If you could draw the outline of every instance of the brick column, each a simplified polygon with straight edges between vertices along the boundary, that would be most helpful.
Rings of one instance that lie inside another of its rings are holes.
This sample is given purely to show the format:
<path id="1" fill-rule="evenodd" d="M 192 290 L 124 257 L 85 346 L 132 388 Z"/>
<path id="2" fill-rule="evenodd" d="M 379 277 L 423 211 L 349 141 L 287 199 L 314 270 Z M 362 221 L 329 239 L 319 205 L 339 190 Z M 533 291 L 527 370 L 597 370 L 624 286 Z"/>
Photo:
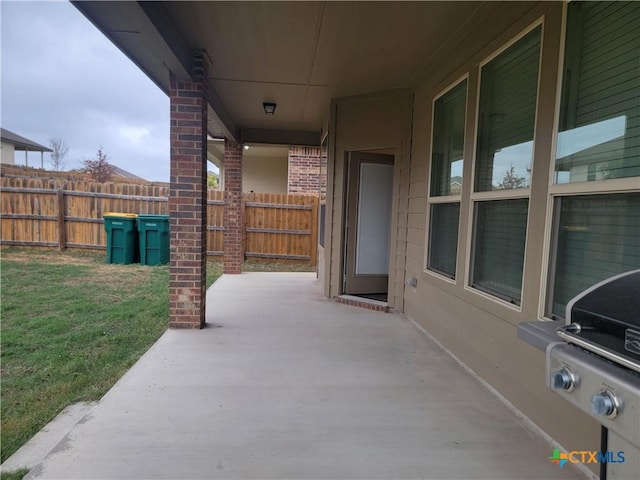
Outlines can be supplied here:
<path id="1" fill-rule="evenodd" d="M 169 209 L 170 219 L 170 266 L 169 311 L 171 328 L 203 328 L 205 323 L 206 277 L 206 238 L 207 178 L 206 159 L 207 137 L 207 105 L 201 76 L 194 75 L 195 80 L 185 81 L 177 80 L 171 73 L 170 100 L 170 162 L 171 160 Z M 204 60 L 196 56 L 194 62 L 194 72 L 205 67 Z"/>
<path id="2" fill-rule="evenodd" d="M 225 144 L 224 165 L 224 197 L 225 201 L 224 220 L 224 273 L 231 274 L 240 274 L 244 258 L 243 241 L 243 233 L 244 225 L 242 215 L 242 145 L 226 140 Z"/>

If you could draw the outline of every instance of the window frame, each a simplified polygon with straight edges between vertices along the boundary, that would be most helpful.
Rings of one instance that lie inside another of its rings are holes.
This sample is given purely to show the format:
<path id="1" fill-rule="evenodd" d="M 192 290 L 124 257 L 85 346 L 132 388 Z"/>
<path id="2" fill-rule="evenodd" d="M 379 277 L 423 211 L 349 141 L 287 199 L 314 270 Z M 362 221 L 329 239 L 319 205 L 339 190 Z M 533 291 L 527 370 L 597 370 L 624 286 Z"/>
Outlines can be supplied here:
<path id="1" fill-rule="evenodd" d="M 556 230 L 559 223 L 559 204 L 556 200 L 565 197 L 633 193 L 640 193 L 640 176 L 568 183 L 555 183 L 557 146 L 558 140 L 564 83 L 564 72 L 566 51 L 569 4 L 564 2 L 562 16 L 560 51 L 558 57 L 556 93 L 551 150 L 547 182 L 548 187 L 543 248 L 543 254 L 538 311 L 538 319 L 544 321 L 564 321 L 559 318 L 552 318 L 553 312 L 547 308 L 553 300 L 553 290 L 555 278 L 558 233 Z"/>
<path id="2" fill-rule="evenodd" d="M 522 306 L 525 302 L 524 295 L 525 291 L 521 288 L 521 296 L 519 304 L 515 304 L 496 295 L 484 291 L 472 285 L 474 265 L 474 250 L 476 243 L 476 204 L 484 201 L 503 200 L 530 199 L 533 179 L 536 172 L 535 159 L 538 129 L 538 120 L 540 100 L 541 77 L 545 35 L 545 17 L 541 16 L 480 62 L 477 68 L 478 75 L 475 108 L 475 119 L 471 163 L 471 190 L 468 208 L 469 209 L 468 222 L 466 227 L 468 231 L 465 254 L 464 290 L 518 312 L 522 312 Z M 536 92 L 536 102 L 532 143 L 532 159 L 529 186 L 519 188 L 476 192 L 475 188 L 478 145 L 480 102 L 480 96 L 482 81 L 482 68 L 514 45 L 519 41 L 538 27 L 540 28 L 540 44 L 538 60 L 538 72 Z M 529 248 L 529 238 L 531 215 L 530 205 L 528 205 L 522 271 L 522 281 L 523 287 L 526 276 L 527 255 Z"/>
<path id="3" fill-rule="evenodd" d="M 469 145 L 469 140 L 466 134 L 469 117 L 468 113 L 470 85 L 470 73 L 466 72 L 433 97 L 431 105 L 431 117 L 430 146 L 428 156 L 428 163 L 426 183 L 427 197 L 424 252 L 423 265 L 423 272 L 434 277 L 454 285 L 458 283 L 460 266 L 458 259 L 460 248 L 460 235 L 462 224 L 462 187 L 459 194 L 451 195 L 431 196 L 431 184 L 433 169 L 434 136 L 435 126 L 435 110 L 436 102 L 462 83 L 466 81 L 465 96 L 465 110 L 463 152 L 462 183 L 463 189 L 468 180 L 464 177 L 465 170 L 464 166 Z M 456 266 L 453 279 L 437 271 L 429 269 L 429 256 L 431 229 L 431 207 L 435 204 L 446 204 L 448 203 L 455 203 L 459 204 L 458 230 L 458 236 L 456 248 Z"/>

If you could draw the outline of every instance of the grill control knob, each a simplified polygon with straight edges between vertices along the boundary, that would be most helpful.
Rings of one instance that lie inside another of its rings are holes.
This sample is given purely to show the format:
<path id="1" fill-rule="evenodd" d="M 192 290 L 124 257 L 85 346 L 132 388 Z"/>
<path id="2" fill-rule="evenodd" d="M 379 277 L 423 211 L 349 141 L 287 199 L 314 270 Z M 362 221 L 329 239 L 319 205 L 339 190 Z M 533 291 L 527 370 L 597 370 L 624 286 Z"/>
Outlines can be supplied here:
<path id="1" fill-rule="evenodd" d="M 613 419 L 618 414 L 618 402 L 614 394 L 606 389 L 598 393 L 594 394 L 591 401 L 592 413 L 598 416 L 605 416 Z"/>
<path id="2" fill-rule="evenodd" d="M 569 392 L 573 390 L 575 383 L 575 378 L 573 374 L 570 370 L 565 367 L 560 370 L 556 371 L 552 373 L 552 388 L 556 390 L 565 390 Z"/>

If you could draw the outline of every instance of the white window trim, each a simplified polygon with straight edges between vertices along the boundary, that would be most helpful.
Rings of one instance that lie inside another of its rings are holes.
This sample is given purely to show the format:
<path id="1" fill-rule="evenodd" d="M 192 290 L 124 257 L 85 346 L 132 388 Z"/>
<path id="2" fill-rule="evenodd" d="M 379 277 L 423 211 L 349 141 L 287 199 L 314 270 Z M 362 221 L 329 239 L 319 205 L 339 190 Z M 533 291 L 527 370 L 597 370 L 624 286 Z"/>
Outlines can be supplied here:
<path id="1" fill-rule="evenodd" d="M 518 306 L 501 298 L 483 291 L 471 285 L 472 280 L 471 275 L 472 270 L 473 250 L 475 242 L 475 232 L 474 228 L 476 203 L 489 200 L 530 198 L 531 190 L 531 185 L 535 171 L 534 165 L 539 107 L 542 62 L 543 58 L 545 34 L 545 16 L 543 15 L 533 22 L 501 47 L 482 61 L 478 67 L 478 79 L 477 84 L 475 122 L 472 148 L 473 150 L 471 170 L 471 194 L 467 227 L 467 239 L 465 253 L 465 263 L 464 290 L 493 302 L 507 307 L 518 312 L 522 312 L 522 306 L 525 301 L 523 288 Z M 538 75 L 537 83 L 532 152 L 532 162 L 529 187 L 524 188 L 499 190 L 484 192 L 475 192 L 475 184 L 476 170 L 479 108 L 482 77 L 482 68 L 539 26 L 541 27 Z M 530 216 L 531 210 L 528 206 L 524 251 L 522 278 L 522 286 L 526 277 L 527 253 L 529 248 Z"/>
<path id="2" fill-rule="evenodd" d="M 443 196 L 431 197 L 428 199 L 428 203 L 433 204 L 448 203 L 452 203 L 459 202 L 461 198 L 461 195 L 450 195 L 448 196 Z"/>
<path id="3" fill-rule="evenodd" d="M 475 192 L 471 194 L 471 201 L 477 201 L 495 200 L 506 199 L 529 198 L 531 191 L 530 186 L 525 188 L 505 189 L 495 190 L 484 192 Z"/>
<path id="4" fill-rule="evenodd" d="M 542 26 L 543 31 L 541 33 L 541 55 L 542 53 L 542 40 L 544 37 L 544 29 L 545 15 L 542 15 L 532 22 L 526 27 L 496 50 L 479 62 L 479 70 L 481 68 L 503 53 L 520 40 L 532 31 L 539 26 Z M 479 77 L 478 85 L 479 87 L 480 79 Z"/>
<path id="5" fill-rule="evenodd" d="M 640 177 L 627 177 L 614 179 L 579 182 L 560 184 L 550 184 L 549 189 L 550 195 L 574 195 L 598 193 L 612 193 L 638 190 L 640 187 Z M 555 155 L 556 145 L 554 144 L 552 148 L 553 152 L 553 158 L 551 163 L 555 163 Z"/>
<path id="6" fill-rule="evenodd" d="M 516 305 L 512 303 L 501 298 L 469 285 L 465 285 L 464 289 L 469 292 L 478 297 L 484 298 L 494 303 L 510 309 L 511 310 L 521 313 L 522 311 L 521 305 L 523 304 L 521 300 L 520 305 Z"/>
<path id="7" fill-rule="evenodd" d="M 427 204 L 425 216 L 426 220 L 425 227 L 425 241 L 423 261 L 423 272 L 429 275 L 454 285 L 458 283 L 458 276 L 457 274 L 458 266 L 456 261 L 456 271 L 453 278 L 451 278 L 428 268 L 429 254 L 429 241 L 431 230 L 430 220 L 431 214 L 431 204 L 458 203 L 462 211 L 462 188 L 460 194 L 456 195 L 438 196 L 431 196 L 431 176 L 433 164 L 433 144 L 435 124 L 435 103 L 441 98 L 460 84 L 466 81 L 465 100 L 465 118 L 464 122 L 465 130 L 465 136 L 463 146 L 463 155 L 462 186 L 467 181 L 464 176 L 464 162 L 465 154 L 468 148 L 468 140 L 466 134 L 466 130 L 468 117 L 467 113 L 469 97 L 469 88 L 470 84 L 469 71 L 455 80 L 433 97 L 431 107 L 431 119 L 430 146 L 428 156 L 428 163 L 426 183 L 427 187 Z M 458 224 L 458 243 L 456 247 L 456 257 L 460 247 L 460 233 L 462 225 L 460 214 Z"/>

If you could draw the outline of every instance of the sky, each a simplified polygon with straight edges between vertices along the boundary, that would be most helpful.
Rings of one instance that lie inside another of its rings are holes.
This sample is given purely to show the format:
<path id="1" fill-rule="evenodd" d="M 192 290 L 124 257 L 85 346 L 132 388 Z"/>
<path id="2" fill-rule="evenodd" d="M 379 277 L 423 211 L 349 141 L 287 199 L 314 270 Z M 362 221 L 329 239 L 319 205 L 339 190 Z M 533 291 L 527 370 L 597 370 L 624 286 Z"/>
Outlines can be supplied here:
<path id="1" fill-rule="evenodd" d="M 65 1 L 45 2 L 18 2 L 1 0 L 0 5 L 1 47 L 0 124 L 4 128 L 47 147 L 52 137 L 61 137 L 69 147 L 65 170 L 82 167 L 82 160 L 95 158 L 99 146 L 108 155 L 110 163 L 151 181 L 169 181 L 169 98 L 71 4 Z M 40 153 L 30 153 L 29 166 L 40 167 Z M 24 152 L 16 152 L 16 163 L 24 165 Z M 49 154 L 45 154 L 45 168 L 50 168 Z"/>

